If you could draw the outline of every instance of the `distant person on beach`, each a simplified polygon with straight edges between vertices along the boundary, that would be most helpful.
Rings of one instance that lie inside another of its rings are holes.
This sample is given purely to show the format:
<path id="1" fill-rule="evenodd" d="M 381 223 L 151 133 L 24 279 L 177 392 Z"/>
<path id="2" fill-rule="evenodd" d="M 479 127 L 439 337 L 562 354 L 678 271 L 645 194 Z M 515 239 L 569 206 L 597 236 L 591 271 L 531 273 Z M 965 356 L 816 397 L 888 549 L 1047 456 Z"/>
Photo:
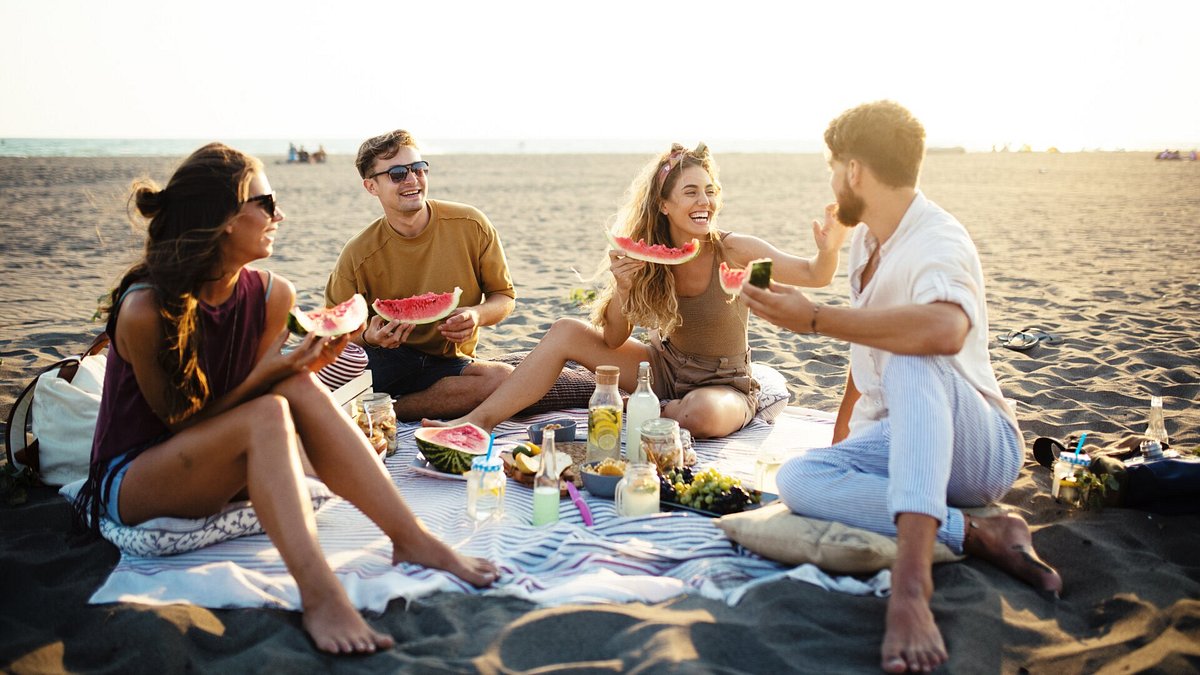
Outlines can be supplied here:
<path id="1" fill-rule="evenodd" d="M 287 161 L 290 163 L 296 162 L 298 158 L 298 154 L 297 149 L 294 143 L 289 143 L 288 153 L 288 157 Z"/>
<path id="2" fill-rule="evenodd" d="M 310 159 L 310 154 L 303 145 L 301 145 L 298 152 L 298 162 L 303 163 L 309 163 Z"/>
<path id="3" fill-rule="evenodd" d="M 513 369 L 509 365 L 476 359 L 475 353 L 481 327 L 496 325 L 510 315 L 515 305 L 515 292 L 499 235 L 486 216 L 474 206 L 427 198 L 429 163 L 423 159 L 412 135 L 401 129 L 367 139 L 360 148 L 355 162 L 367 192 L 378 199 L 385 213 L 353 237 L 342 250 L 326 285 L 325 302 L 331 307 L 361 292 L 370 304 L 377 299 L 400 299 L 429 292 L 445 293 L 461 287 L 460 305 L 444 320 L 421 325 L 384 320 L 376 314 L 353 339 L 366 349 L 375 389 L 399 397 L 393 406 L 401 420 L 462 415 L 483 401 Z"/>
<path id="4" fill-rule="evenodd" d="M 747 333 L 748 313 L 745 304 L 726 295 L 718 280 L 719 263 L 742 269 L 757 258 L 773 258 L 773 275 L 790 283 L 816 287 L 827 285 L 834 275 L 846 231 L 827 213 L 824 223 L 813 221 L 813 235 L 818 252 L 811 260 L 791 255 L 756 237 L 718 230 L 715 221 L 723 202 L 717 164 L 704 144 L 691 151 L 677 144 L 648 163 L 631 184 L 628 201 L 618 216 L 617 234 L 677 249 L 698 238 L 701 253 L 689 262 L 673 265 L 643 262 L 610 250 L 608 257 L 611 279 L 594 308 L 591 323 L 571 318 L 558 318 L 544 337 L 495 393 L 464 418 L 488 430 L 536 401 L 550 389 L 567 361 L 573 360 L 594 371 L 600 364 L 620 367 L 619 386 L 630 392 L 636 387 L 639 361 L 648 361 L 653 369 L 653 391 L 668 404 L 661 410 L 698 438 L 725 436 L 745 426 L 757 414 L 757 383 L 752 377 Z M 635 325 L 650 329 L 649 345 L 631 337 Z"/>
<path id="5" fill-rule="evenodd" d="M 324 148 L 323 144 L 320 144 L 318 150 L 312 154 L 312 158 L 315 163 L 325 163 L 327 156 L 326 150 Z"/>
<path id="6" fill-rule="evenodd" d="M 391 636 L 374 631 L 357 612 L 323 556 L 302 468 L 306 457 L 319 479 L 375 522 L 393 543 L 393 563 L 407 561 L 448 571 L 479 587 L 495 581 L 497 570 L 489 561 L 462 556 L 431 535 L 415 517 L 379 465 L 372 446 L 311 373 L 334 360 L 348 340 L 306 336 L 292 352 L 280 353 L 288 334 L 285 325 L 296 295 L 291 282 L 248 264 L 270 256 L 283 216 L 259 160 L 217 143 L 204 146 L 183 161 L 163 190 L 147 180 L 134 183 L 132 201 L 149 222 L 144 258 L 126 273 L 110 297 L 106 330 L 111 339 L 89 476 L 74 504 L 78 523 L 98 533 L 101 516 L 131 527 L 156 517 L 204 518 L 216 514 L 233 499 L 251 499 L 258 518 L 296 582 L 303 610 L 303 626 L 320 650 L 333 653 L 367 653 L 394 646 Z"/>
<path id="7" fill-rule="evenodd" d="M 853 231 L 849 257 L 850 307 L 816 305 L 796 288 L 772 281 L 768 291 L 746 286 L 742 293 L 754 314 L 798 333 L 828 336 L 851 343 L 849 374 L 830 449 L 812 451 L 783 465 L 777 477 L 780 497 L 796 514 L 840 522 L 897 537 L 898 551 L 892 576 L 882 653 L 882 667 L 890 672 L 927 671 L 947 661 L 948 655 L 930 609 L 933 544 L 937 539 L 956 551 L 981 557 L 1037 588 L 1058 593 L 1063 585 L 1058 573 L 1036 557 L 1027 523 L 1015 514 L 984 518 L 968 515 L 959 508 L 988 505 L 1007 494 L 1022 467 L 1023 446 L 1016 420 L 1003 398 L 989 361 L 984 282 L 978 253 L 966 230 L 954 217 L 927 199 L 916 187 L 924 153 L 925 131 L 908 110 L 888 100 L 857 106 L 833 120 L 825 132 L 837 218 Z"/>

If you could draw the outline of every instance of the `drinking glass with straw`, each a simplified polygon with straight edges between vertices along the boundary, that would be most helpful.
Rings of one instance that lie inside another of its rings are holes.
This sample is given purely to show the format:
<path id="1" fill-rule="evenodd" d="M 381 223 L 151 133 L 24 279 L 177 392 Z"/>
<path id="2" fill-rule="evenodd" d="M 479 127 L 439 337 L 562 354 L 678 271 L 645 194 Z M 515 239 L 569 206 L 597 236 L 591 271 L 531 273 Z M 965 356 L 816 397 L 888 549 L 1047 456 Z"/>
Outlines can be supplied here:
<path id="1" fill-rule="evenodd" d="M 502 461 L 494 455 L 494 435 L 490 433 L 487 454 L 473 460 L 467 486 L 467 514 L 475 523 L 501 517 L 504 511 L 504 501 L 506 482 Z"/>

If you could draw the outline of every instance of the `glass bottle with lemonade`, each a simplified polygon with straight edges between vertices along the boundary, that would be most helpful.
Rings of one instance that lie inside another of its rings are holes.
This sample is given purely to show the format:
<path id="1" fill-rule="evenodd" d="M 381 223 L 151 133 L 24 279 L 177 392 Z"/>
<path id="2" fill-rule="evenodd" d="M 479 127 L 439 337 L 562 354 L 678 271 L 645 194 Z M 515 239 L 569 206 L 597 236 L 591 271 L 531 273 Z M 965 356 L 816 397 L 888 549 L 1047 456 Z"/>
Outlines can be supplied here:
<path id="1" fill-rule="evenodd" d="M 559 472 L 557 465 L 554 430 L 544 430 L 538 470 L 534 479 L 532 507 L 532 525 L 537 526 L 551 524 L 559 520 L 559 503 L 561 498 Z"/>
<path id="2" fill-rule="evenodd" d="M 643 361 L 639 363 L 637 388 L 630 397 L 626 406 L 625 456 L 628 462 L 642 462 L 646 461 L 642 448 L 641 432 L 642 426 L 646 421 L 660 416 L 660 407 L 658 398 L 652 389 L 650 363 Z"/>
<path id="3" fill-rule="evenodd" d="M 620 437 L 622 425 L 622 402 L 618 388 L 619 368 L 615 366 L 599 366 L 596 370 L 597 385 L 589 402 L 588 411 L 588 430 L 585 462 L 599 462 L 605 459 L 620 460 Z"/>

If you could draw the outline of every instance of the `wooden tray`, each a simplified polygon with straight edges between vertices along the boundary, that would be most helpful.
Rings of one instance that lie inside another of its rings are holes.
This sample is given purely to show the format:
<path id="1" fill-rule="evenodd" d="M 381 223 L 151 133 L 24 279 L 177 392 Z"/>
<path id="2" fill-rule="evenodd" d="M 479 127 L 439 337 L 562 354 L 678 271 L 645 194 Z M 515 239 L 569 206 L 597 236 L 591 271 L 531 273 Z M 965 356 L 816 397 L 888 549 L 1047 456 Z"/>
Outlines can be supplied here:
<path id="1" fill-rule="evenodd" d="M 578 487 L 582 487 L 579 469 L 586 455 L 586 441 L 581 441 L 562 443 L 556 443 L 556 450 L 570 455 L 572 459 L 572 465 L 562 472 L 561 476 L 563 481 L 571 481 Z M 501 452 L 500 456 L 504 463 L 506 476 L 514 482 L 521 485 L 532 489 L 535 475 L 525 473 L 516 468 L 511 451 L 506 450 Z M 559 492 L 564 496 L 568 495 L 564 485 Z"/>

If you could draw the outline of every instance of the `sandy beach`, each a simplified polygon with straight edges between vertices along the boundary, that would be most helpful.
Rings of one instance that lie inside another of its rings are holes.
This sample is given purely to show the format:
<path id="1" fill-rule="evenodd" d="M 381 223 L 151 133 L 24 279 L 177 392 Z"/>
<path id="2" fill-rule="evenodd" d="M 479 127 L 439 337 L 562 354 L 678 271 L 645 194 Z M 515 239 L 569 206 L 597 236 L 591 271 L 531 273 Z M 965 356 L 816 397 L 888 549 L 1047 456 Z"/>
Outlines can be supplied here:
<path id="1" fill-rule="evenodd" d="M 876 672 L 886 599 L 834 594 L 803 583 L 783 581 L 756 588 L 736 607 L 690 595 L 662 603 L 541 608 L 520 600 L 443 594 L 409 604 L 397 600 L 371 623 L 397 637 L 397 648 L 371 657 L 337 659 L 316 653 L 294 613 L 269 610 L 211 610 L 193 606 L 87 605 L 119 556 L 108 542 L 81 542 L 69 533 L 67 504 L 50 489 L 38 488 L 25 505 L 0 509 L 0 669 L 15 672 L 337 671 L 342 672 Z M 1162 395 L 1172 447 L 1193 452 L 1200 446 L 1200 243 L 1200 162 L 1155 162 L 1152 153 L 930 154 L 920 184 L 926 195 L 961 219 L 976 241 L 987 277 L 992 361 L 1006 395 L 1015 401 L 1027 448 L 1038 435 L 1061 438 L 1086 431 L 1097 449 L 1145 429 L 1151 395 Z M 1164 516 L 1128 509 L 1069 511 L 1049 498 L 1049 473 L 1030 458 L 1004 504 L 1027 517 L 1039 551 L 1065 578 L 1063 598 L 1050 601 L 981 560 L 937 566 L 932 606 L 951 653 L 947 673 L 1196 672 L 1200 667 L 1200 515 Z M 82 349 L 102 326 L 92 320 L 99 301 L 141 251 L 142 235 L 125 216 L 126 187 L 141 174 L 164 183 L 180 158 L 0 158 L 0 257 L 5 273 L 0 293 L 0 420 L 37 370 Z M 470 203 L 485 211 L 501 234 L 519 297 L 515 313 L 480 339 L 483 358 L 531 348 L 555 318 L 583 313 L 570 299 L 603 258 L 605 226 L 646 157 L 635 155 L 431 155 L 430 197 Z M 343 242 L 380 214 L 378 202 L 363 190 L 350 156 L 334 155 L 327 164 L 291 165 L 263 157 L 286 218 L 271 258 L 258 264 L 292 280 L 304 307 L 320 305 L 325 281 Z M 717 226 L 762 237 L 787 250 L 811 256 L 810 222 L 831 197 L 823 156 L 726 154 L 714 146 L 726 197 Z M 753 318 L 750 339 L 755 358 L 786 376 L 794 404 L 835 412 L 845 379 L 848 348 L 829 338 L 794 335 Z M 1003 331 L 1031 327 L 1063 337 L 1020 353 L 1003 348 L 994 338 Z M 812 293 L 820 302 L 846 305 L 845 257 L 832 286 Z"/>

